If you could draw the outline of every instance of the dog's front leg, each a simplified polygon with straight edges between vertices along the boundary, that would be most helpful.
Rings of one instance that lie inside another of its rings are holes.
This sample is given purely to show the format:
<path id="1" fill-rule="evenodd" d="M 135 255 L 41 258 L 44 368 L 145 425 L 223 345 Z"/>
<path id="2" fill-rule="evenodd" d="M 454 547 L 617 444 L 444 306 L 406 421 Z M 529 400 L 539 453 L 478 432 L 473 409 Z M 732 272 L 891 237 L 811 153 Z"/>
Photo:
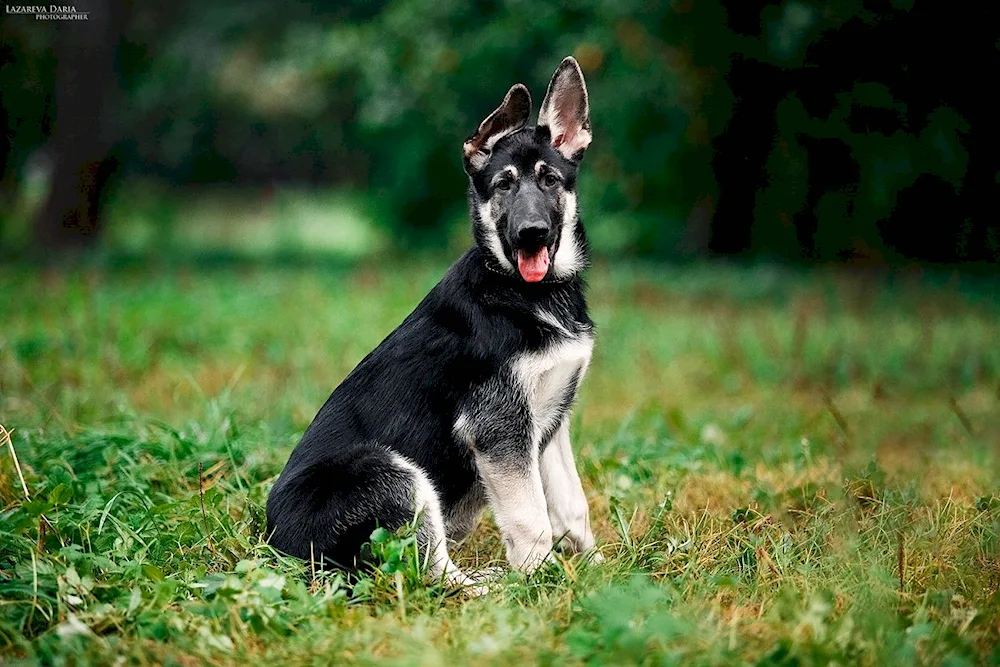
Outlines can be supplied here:
<path id="1" fill-rule="evenodd" d="M 594 546 L 594 537 L 591 529 L 588 503 L 576 467 L 569 435 L 568 418 L 559 427 L 541 456 L 540 467 L 548 514 L 557 546 L 573 553 L 590 551 Z"/>
<path id="2" fill-rule="evenodd" d="M 511 566 L 527 572 L 532 571 L 550 557 L 553 534 L 546 508 L 546 502 L 539 467 L 537 448 L 510 446 L 498 444 L 484 451 L 476 451 L 475 459 L 492 510 L 505 542 L 508 561 Z"/>

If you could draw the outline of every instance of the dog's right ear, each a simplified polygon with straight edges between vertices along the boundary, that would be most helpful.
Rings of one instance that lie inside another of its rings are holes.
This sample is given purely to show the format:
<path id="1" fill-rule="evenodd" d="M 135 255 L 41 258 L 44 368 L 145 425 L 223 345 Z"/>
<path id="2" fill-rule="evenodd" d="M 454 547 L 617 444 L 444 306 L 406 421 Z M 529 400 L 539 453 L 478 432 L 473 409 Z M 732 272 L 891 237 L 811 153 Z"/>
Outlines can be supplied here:
<path id="1" fill-rule="evenodd" d="M 493 147 L 498 140 L 525 127 L 531 112 L 531 99 L 528 89 L 522 84 L 515 84 L 507 93 L 501 105 L 482 121 L 478 129 L 464 144 L 463 149 L 465 170 L 470 174 L 483 168 L 486 164 Z"/>

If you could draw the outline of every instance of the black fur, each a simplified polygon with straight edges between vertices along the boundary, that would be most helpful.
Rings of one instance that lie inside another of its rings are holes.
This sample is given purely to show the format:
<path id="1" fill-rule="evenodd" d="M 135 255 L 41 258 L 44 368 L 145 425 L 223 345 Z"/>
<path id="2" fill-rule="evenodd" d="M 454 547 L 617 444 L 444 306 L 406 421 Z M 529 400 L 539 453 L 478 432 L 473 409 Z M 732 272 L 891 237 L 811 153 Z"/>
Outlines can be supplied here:
<path id="1" fill-rule="evenodd" d="M 388 467 L 382 447 L 399 452 L 427 471 L 438 492 L 446 515 L 450 506 L 462 500 L 478 480 L 469 446 L 457 440 L 451 430 L 466 399 L 520 352 L 539 350 L 561 334 L 533 315 L 540 305 L 573 332 L 593 329 L 586 305 L 582 280 L 578 277 L 565 282 L 529 284 L 486 268 L 483 251 L 478 246 L 465 253 L 408 317 L 344 379 L 327 400 L 299 442 L 267 500 L 269 543 L 287 554 L 350 566 L 377 524 L 394 531 L 413 517 L 412 503 L 395 489 L 382 489 L 375 482 Z"/>
<path id="2" fill-rule="evenodd" d="M 552 147 L 548 127 L 524 128 L 526 91 L 516 90 L 510 110 L 503 106 L 492 117 L 521 125 L 489 146 L 481 135 L 466 150 L 470 205 L 477 245 L 465 253 L 405 320 L 343 380 L 326 401 L 292 453 L 267 500 L 268 542 L 289 555 L 350 568 L 356 565 L 361 548 L 377 525 L 394 530 L 414 517 L 414 480 L 393 461 L 397 453 L 425 472 L 437 495 L 450 538 L 460 537 L 468 522 L 451 516 L 471 505 L 477 512 L 486 501 L 475 455 L 515 468 L 525 465 L 533 429 L 529 400 L 512 373 L 512 362 L 525 354 L 545 350 L 562 339 L 589 338 L 594 325 L 588 315 L 580 271 L 587 263 L 587 242 L 582 225 L 575 219 L 571 229 L 581 256 L 569 276 L 551 275 L 541 282 L 528 283 L 517 272 L 518 231 L 528 218 L 545 218 L 545 240 L 554 258 L 562 240 L 564 192 L 575 192 L 578 156 L 569 160 Z M 572 405 L 581 370 L 559 392 L 546 418 L 538 448 L 544 448 Z M 492 252 L 477 208 L 493 196 L 504 217 L 496 223 L 508 267 Z M 491 179 L 508 166 L 514 166 L 523 178 L 499 195 Z M 543 180 L 534 170 L 540 159 L 559 172 L 559 184 Z M 468 156 L 483 147 L 490 153 L 472 169 Z M 455 433 L 460 415 L 470 417 L 462 437 Z"/>

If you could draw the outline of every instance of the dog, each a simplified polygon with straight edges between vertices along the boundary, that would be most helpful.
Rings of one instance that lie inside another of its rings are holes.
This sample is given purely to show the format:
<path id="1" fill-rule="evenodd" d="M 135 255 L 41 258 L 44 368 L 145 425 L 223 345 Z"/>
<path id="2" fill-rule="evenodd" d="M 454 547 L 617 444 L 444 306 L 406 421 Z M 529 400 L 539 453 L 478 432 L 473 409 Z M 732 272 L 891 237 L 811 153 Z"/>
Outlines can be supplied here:
<path id="1" fill-rule="evenodd" d="M 488 504 L 502 534 L 509 566 L 529 573 L 551 559 L 552 549 L 595 555 L 588 506 L 570 444 L 569 414 L 592 355 L 594 328 L 586 304 L 582 274 L 589 262 L 588 240 L 578 214 L 576 189 L 579 163 L 592 139 L 587 88 L 577 60 L 567 56 L 552 75 L 535 127 L 528 126 L 532 103 L 528 88 L 517 83 L 462 146 L 475 244 L 449 270 L 409 316 L 349 373 L 326 401 L 302 437 L 269 494 L 266 513 L 269 544 L 285 554 L 353 570 L 372 531 L 378 527 L 395 530 L 418 517 L 417 542 L 426 559 L 429 574 L 452 585 L 475 587 L 482 580 L 454 565 L 447 548 L 471 533 Z"/>

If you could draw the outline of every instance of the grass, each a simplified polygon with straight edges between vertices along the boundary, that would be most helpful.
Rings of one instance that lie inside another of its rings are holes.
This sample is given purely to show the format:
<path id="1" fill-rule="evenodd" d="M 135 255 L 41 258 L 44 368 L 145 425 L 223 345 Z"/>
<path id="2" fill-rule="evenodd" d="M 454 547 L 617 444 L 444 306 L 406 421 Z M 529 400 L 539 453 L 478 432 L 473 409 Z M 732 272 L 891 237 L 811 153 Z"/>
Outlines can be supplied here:
<path id="1" fill-rule="evenodd" d="M 0 452 L 0 662 L 7 664 L 445 664 L 950 664 L 999 663 L 1000 586 L 1000 305 L 988 285 L 970 288 L 959 281 L 796 273 L 769 267 L 599 265 L 591 274 L 591 301 L 600 336 L 571 430 L 605 563 L 591 565 L 572 558 L 527 578 L 511 572 L 488 597 L 469 601 L 423 582 L 408 533 L 374 535 L 382 568 L 355 583 L 274 554 L 261 540 L 265 495 L 300 435 L 335 384 L 406 315 L 441 274 L 443 263 L 414 261 L 387 269 L 370 263 L 339 269 L 260 267 L 88 270 L 39 272 L 0 268 L 0 422 L 14 433 Z M 503 547 L 488 515 L 455 559 L 468 568 L 499 562 Z M 21 463 L 28 499 L 11 452 Z"/>

